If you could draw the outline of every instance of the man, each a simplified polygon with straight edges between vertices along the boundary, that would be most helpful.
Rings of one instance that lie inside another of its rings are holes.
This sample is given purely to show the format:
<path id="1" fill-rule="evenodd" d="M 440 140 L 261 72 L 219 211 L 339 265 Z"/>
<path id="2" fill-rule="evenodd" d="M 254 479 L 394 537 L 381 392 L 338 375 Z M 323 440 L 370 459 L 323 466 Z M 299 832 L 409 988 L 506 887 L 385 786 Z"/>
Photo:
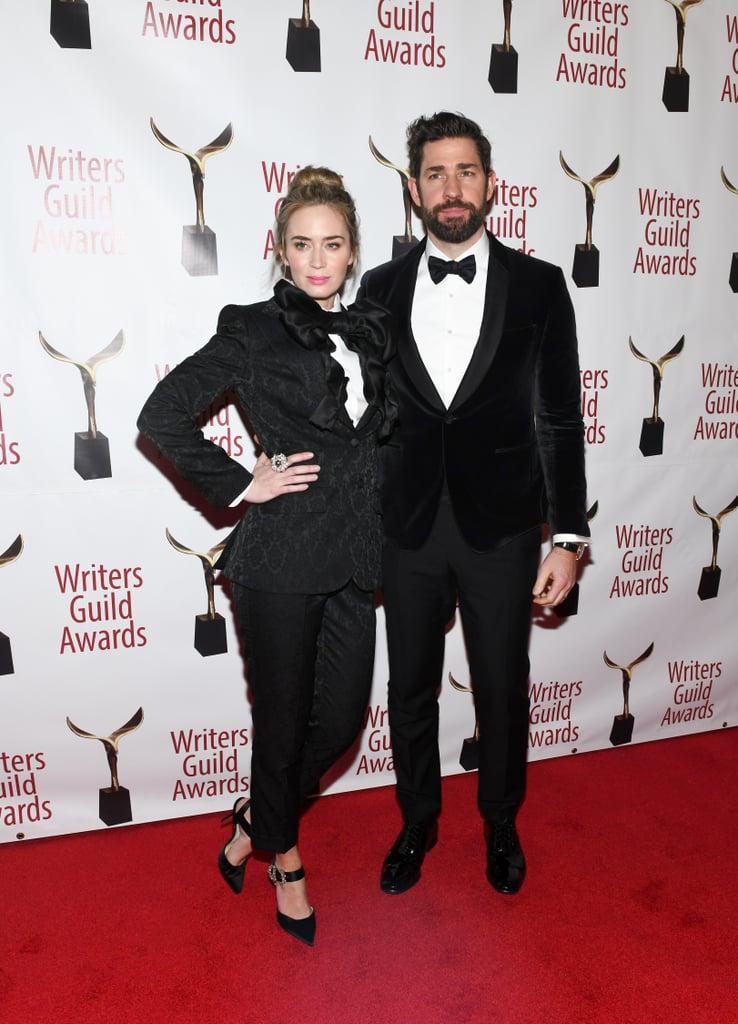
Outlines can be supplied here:
<path id="1" fill-rule="evenodd" d="M 490 144 L 474 121 L 443 111 L 408 127 L 409 191 L 422 216 L 428 237 L 404 255 L 365 274 L 360 292 L 391 309 L 399 326 L 398 353 L 389 370 L 399 406 L 398 431 L 384 452 L 384 591 L 390 674 L 388 708 L 403 828 L 384 862 L 380 888 L 395 895 L 417 883 L 425 853 L 435 844 L 441 803 L 437 698 L 442 676 L 445 630 L 458 602 L 468 655 L 479 728 L 478 808 L 487 825 L 487 878 L 498 893 L 515 894 L 525 879 L 525 860 L 514 821 L 525 792 L 529 700 L 527 689 L 531 600 L 543 608 L 561 603 L 575 582 L 577 561 L 588 535 L 579 372 L 574 315 L 561 269 L 503 246 L 484 227 L 497 181 L 490 165 Z M 539 567 L 542 523 L 548 519 L 553 546 Z"/>

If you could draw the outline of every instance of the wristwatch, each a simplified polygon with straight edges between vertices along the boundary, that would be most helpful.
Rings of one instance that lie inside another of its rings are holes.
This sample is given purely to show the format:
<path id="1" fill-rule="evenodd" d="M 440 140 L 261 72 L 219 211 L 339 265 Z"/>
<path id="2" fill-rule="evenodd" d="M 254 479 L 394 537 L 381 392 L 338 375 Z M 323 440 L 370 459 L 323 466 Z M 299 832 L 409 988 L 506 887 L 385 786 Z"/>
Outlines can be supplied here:
<path id="1" fill-rule="evenodd" d="M 556 541 L 552 546 L 560 548 L 576 554 L 576 559 L 580 560 L 587 545 L 583 543 Z"/>

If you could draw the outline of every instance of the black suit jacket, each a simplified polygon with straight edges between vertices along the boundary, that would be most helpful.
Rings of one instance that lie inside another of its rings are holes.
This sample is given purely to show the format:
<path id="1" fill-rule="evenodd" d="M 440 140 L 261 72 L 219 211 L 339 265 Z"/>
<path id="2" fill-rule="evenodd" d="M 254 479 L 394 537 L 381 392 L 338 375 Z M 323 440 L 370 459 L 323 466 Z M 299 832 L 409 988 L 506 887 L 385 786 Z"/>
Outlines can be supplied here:
<path id="1" fill-rule="evenodd" d="M 388 369 L 399 408 L 398 428 L 383 454 L 383 506 L 385 531 L 403 547 L 416 548 L 424 542 L 433 523 L 445 482 L 459 527 L 473 549 L 488 549 L 547 520 L 553 533 L 572 533 L 588 536 L 579 368 L 574 314 L 561 269 L 506 247 L 489 235 L 490 259 L 481 332 L 468 367 L 449 409 L 444 406 L 421 360 L 411 329 L 411 313 L 418 265 L 425 249 L 425 240 L 399 258 L 366 273 L 359 294 L 383 303 L 395 316 L 398 330 L 397 354 Z"/>
<path id="2" fill-rule="evenodd" d="M 273 300 L 248 306 L 226 306 L 220 315 L 216 334 L 203 348 L 175 367 L 160 381 L 139 415 L 138 427 L 172 463 L 182 476 L 215 506 L 229 506 L 247 486 L 253 476 L 221 448 L 204 437 L 195 418 L 229 388 L 239 400 L 266 454 L 312 451 L 321 468 L 318 480 L 302 491 L 249 507 L 230 537 L 218 565 L 228 577 L 250 587 L 280 593 L 320 593 L 334 591 L 353 578 L 363 590 L 378 586 L 381 531 L 378 494 L 377 449 L 378 430 L 383 420 L 381 382 L 356 429 L 346 411 L 342 396 L 343 372 L 329 354 L 333 347 L 325 335 L 323 348 L 307 348 L 284 321 L 279 305 Z M 366 379 L 367 356 L 362 341 L 346 337 L 349 347 L 358 349 Z M 374 349 L 389 355 L 387 337 L 379 327 Z"/>

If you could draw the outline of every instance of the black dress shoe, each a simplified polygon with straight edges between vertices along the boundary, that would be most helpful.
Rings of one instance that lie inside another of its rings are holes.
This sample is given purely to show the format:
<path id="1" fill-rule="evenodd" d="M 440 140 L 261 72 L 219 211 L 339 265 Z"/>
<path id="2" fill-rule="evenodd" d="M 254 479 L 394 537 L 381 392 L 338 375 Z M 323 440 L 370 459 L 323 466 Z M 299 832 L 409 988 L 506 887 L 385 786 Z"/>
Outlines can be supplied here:
<path id="1" fill-rule="evenodd" d="M 426 852 L 437 843 L 437 823 L 432 825 L 420 824 L 406 824 L 399 835 L 384 861 L 380 884 L 382 891 L 389 894 L 400 894 L 408 890 L 419 880 L 421 873 L 420 869 Z"/>
<path id="2" fill-rule="evenodd" d="M 514 894 L 518 892 L 524 881 L 526 870 L 525 859 L 514 822 L 509 821 L 490 822 L 487 849 L 487 866 L 486 875 L 493 888 L 498 892 L 504 894 Z"/>
<path id="3" fill-rule="evenodd" d="M 283 914 L 277 909 L 276 915 L 279 926 L 287 933 L 310 947 L 314 945 L 316 930 L 316 918 L 314 908 L 310 907 L 310 915 L 306 918 L 295 919 Z M 275 858 L 272 858 L 268 871 L 268 876 L 275 888 L 279 885 L 283 886 L 287 883 L 299 881 L 305 877 L 304 866 L 292 871 L 286 872 L 276 866 Z"/>
<path id="4" fill-rule="evenodd" d="M 243 798 L 238 796 L 231 811 L 220 820 L 224 822 L 230 820 L 233 826 L 233 833 L 231 837 L 218 853 L 218 866 L 222 876 L 231 889 L 237 894 L 241 893 L 243 887 L 246 864 L 250 856 L 249 854 L 240 864 L 232 864 L 227 858 L 226 854 L 233 843 L 243 834 L 250 838 L 252 834 L 250 823 L 245 817 L 245 813 L 250 806 L 250 799 L 244 801 L 239 808 L 238 804 Z"/>

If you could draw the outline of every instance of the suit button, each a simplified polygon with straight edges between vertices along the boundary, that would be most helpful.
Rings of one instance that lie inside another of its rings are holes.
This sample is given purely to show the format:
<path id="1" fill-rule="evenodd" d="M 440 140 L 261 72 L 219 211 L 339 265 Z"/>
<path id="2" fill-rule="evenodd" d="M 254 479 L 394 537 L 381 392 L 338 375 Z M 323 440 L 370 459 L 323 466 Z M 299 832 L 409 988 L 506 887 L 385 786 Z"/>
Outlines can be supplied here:
<path id="1" fill-rule="evenodd" d="M 456 418 L 454 414 L 448 413 L 444 418 L 444 422 L 447 424 L 451 424 L 455 422 Z"/>
<path id="2" fill-rule="evenodd" d="M 357 447 L 361 444 L 360 443 L 359 439 L 354 437 L 355 438 L 352 438 L 350 443 L 353 448 Z"/>

